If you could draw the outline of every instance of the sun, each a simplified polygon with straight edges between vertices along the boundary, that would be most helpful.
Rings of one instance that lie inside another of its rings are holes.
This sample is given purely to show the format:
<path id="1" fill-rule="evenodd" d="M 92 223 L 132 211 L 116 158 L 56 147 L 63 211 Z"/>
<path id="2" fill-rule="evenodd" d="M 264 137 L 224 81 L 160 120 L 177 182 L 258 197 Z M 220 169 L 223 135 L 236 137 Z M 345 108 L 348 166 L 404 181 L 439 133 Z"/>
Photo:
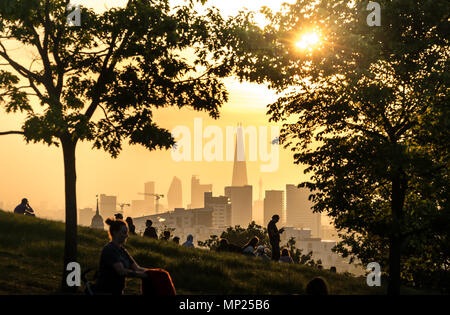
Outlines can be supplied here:
<path id="1" fill-rule="evenodd" d="M 320 43 L 320 35 L 316 32 L 312 31 L 314 32 L 311 32 L 305 33 L 301 35 L 299 40 L 295 43 L 295 46 L 299 49 L 303 50 L 307 50 L 308 49 L 310 51 Z"/>

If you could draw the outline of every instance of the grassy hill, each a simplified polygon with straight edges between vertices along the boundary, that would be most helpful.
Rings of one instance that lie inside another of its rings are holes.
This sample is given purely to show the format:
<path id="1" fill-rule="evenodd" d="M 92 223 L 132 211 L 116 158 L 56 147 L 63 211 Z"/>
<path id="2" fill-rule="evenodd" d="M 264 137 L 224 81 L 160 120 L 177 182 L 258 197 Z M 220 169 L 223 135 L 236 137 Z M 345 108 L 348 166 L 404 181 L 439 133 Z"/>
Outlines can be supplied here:
<path id="1" fill-rule="evenodd" d="M 332 294 L 384 294 L 385 288 L 367 287 L 365 278 L 358 278 L 300 265 L 290 265 L 264 261 L 254 258 L 249 258 L 239 254 L 218 253 L 200 249 L 185 248 L 172 243 L 146 239 L 139 236 L 133 236 L 129 238 L 126 248 L 141 266 L 152 268 L 163 268 L 169 271 L 173 279 L 178 294 L 304 294 L 306 285 L 314 276 L 322 276 L 327 280 Z M 64 223 L 16 215 L 8 212 L 0 211 L 0 294 L 54 294 L 58 293 L 62 268 L 64 240 Z M 107 232 L 83 227 L 79 227 L 78 261 L 83 271 L 89 268 L 97 269 L 101 250 L 108 241 Z M 139 294 L 139 283 L 138 279 L 128 279 L 125 294 Z"/>

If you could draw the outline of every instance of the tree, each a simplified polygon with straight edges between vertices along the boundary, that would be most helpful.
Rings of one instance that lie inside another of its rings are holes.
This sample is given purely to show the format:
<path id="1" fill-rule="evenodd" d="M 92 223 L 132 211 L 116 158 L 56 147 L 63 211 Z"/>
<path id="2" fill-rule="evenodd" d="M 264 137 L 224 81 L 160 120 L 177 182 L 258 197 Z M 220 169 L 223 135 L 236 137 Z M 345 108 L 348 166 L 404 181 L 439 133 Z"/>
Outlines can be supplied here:
<path id="1" fill-rule="evenodd" d="M 310 179 L 299 186 L 310 188 L 315 212 L 325 212 L 331 217 L 343 240 L 336 248 L 341 254 L 359 258 L 364 263 L 378 261 L 389 275 L 388 294 L 399 294 L 401 280 L 407 281 L 411 259 L 430 260 L 436 270 L 448 269 L 449 198 L 448 125 L 449 65 L 448 2 L 443 0 L 400 1 L 377 1 L 381 6 L 381 26 L 369 27 L 367 21 L 367 1 L 320 0 L 316 2 L 299 0 L 294 4 L 285 6 L 283 12 L 275 13 L 264 9 L 269 24 L 262 30 L 254 26 L 251 14 L 243 14 L 236 20 L 242 32 L 234 32 L 238 49 L 234 50 L 234 63 L 238 65 L 240 78 L 266 84 L 283 94 L 268 110 L 271 120 L 284 123 L 279 142 L 293 151 L 295 163 L 306 165 L 305 173 L 310 175 Z M 300 51 L 295 44 L 301 33 L 316 31 L 321 40 L 317 47 Z M 438 241 L 437 253 L 431 253 L 434 241 Z"/>
<path id="2" fill-rule="evenodd" d="M 27 114 L 21 130 L 2 131 L 0 135 L 18 134 L 23 136 L 26 142 L 42 142 L 49 145 L 61 146 L 64 156 L 66 225 L 64 259 L 64 266 L 77 258 L 76 145 L 81 141 L 92 141 L 95 148 L 107 151 L 114 159 L 119 153 L 126 138 L 131 145 L 139 144 L 150 150 L 169 148 L 175 143 L 170 132 L 158 126 L 152 116 L 152 109 L 170 106 L 185 107 L 208 112 L 211 117 L 218 118 L 220 106 L 227 100 L 227 93 L 220 79 L 228 74 L 230 69 L 219 61 L 225 52 L 215 39 L 224 22 L 216 10 L 210 10 L 203 16 L 195 12 L 193 0 L 172 10 L 168 0 L 130 0 L 124 8 L 113 8 L 99 15 L 85 8 L 81 8 L 81 26 L 67 26 L 69 0 L 2 0 L 0 7 L 0 104 L 4 105 L 7 112 L 23 112 Z M 8 48 L 9 41 L 19 42 L 35 52 L 29 65 L 24 65 L 12 55 Z M 62 287 L 67 291 L 66 272 L 64 267 Z M 36 99 L 41 108 L 36 110 Z"/>

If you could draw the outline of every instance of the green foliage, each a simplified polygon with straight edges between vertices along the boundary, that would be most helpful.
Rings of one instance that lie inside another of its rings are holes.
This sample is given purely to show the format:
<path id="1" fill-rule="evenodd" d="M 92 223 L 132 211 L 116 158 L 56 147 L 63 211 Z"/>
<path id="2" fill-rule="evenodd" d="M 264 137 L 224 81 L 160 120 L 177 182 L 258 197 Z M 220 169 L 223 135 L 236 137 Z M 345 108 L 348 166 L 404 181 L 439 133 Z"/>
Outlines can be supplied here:
<path id="1" fill-rule="evenodd" d="M 315 2 L 300 0 L 277 13 L 264 10 L 271 23 L 263 30 L 253 27 L 251 16 L 242 13 L 238 21 L 243 33 L 235 35 L 240 44 L 233 57 L 240 68 L 239 77 L 256 82 L 264 82 L 284 94 L 267 110 L 272 121 L 284 123 L 279 142 L 293 151 L 295 163 L 306 165 L 305 173 L 310 175 L 310 180 L 300 184 L 310 189 L 315 211 L 328 213 L 343 240 L 335 249 L 343 255 L 358 258 L 364 263 L 376 260 L 389 275 L 393 288 L 398 286 L 397 278 L 417 285 L 426 277 L 415 272 L 412 266 L 420 261 L 420 270 L 432 278 L 448 270 L 450 254 L 448 244 L 450 227 L 449 212 L 449 115 L 449 72 L 448 1 L 423 0 L 419 1 L 380 1 L 382 26 L 370 28 L 366 22 L 368 1 L 354 1 L 352 6 L 345 0 L 325 0 Z M 300 33 L 317 29 L 322 35 L 322 41 L 317 49 L 301 51 L 294 45 Z"/>

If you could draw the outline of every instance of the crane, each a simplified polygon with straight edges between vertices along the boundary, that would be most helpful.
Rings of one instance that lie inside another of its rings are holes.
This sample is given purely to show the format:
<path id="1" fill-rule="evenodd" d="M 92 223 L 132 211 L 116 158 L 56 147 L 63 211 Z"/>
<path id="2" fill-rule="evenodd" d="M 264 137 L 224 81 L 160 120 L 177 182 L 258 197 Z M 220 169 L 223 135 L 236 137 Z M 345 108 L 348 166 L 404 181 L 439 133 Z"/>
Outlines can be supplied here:
<path id="1" fill-rule="evenodd" d="M 138 194 L 150 196 L 154 196 L 156 200 L 156 214 L 160 213 L 159 212 L 159 200 L 165 196 L 162 194 L 145 193 L 140 193 Z"/>
<path id="2" fill-rule="evenodd" d="M 128 206 L 129 208 L 130 204 L 128 203 L 120 203 L 119 206 L 122 212 L 123 212 L 123 210 L 124 206 Z"/>

